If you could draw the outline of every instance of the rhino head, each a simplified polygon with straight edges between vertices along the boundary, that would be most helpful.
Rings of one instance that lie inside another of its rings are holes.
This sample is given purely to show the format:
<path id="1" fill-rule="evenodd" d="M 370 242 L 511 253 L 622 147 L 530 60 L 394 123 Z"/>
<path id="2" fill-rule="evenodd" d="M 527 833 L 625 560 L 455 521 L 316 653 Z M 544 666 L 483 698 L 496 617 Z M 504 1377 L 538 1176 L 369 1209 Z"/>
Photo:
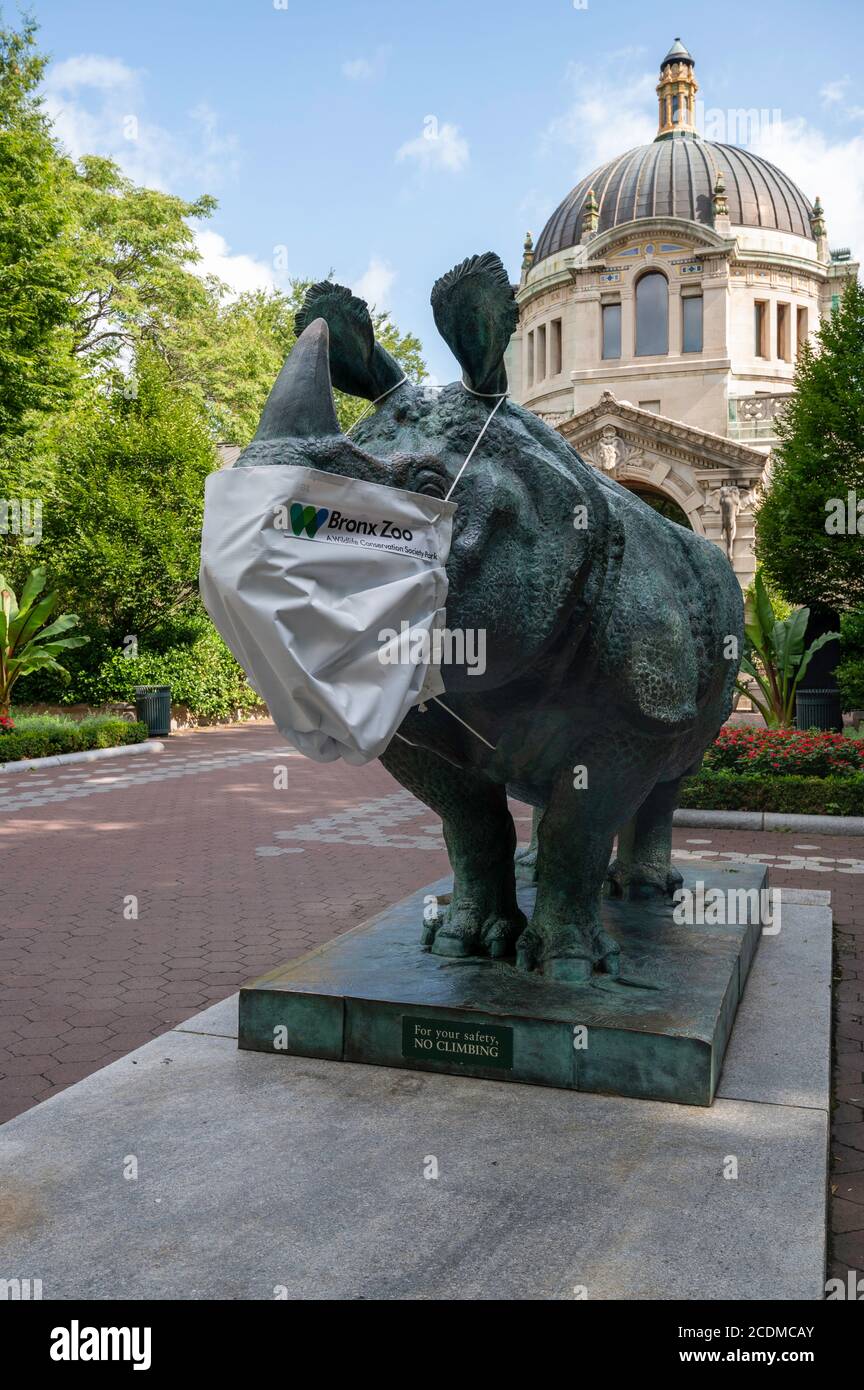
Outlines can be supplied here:
<path id="1" fill-rule="evenodd" d="M 326 281 L 311 288 L 296 321 L 300 334 L 268 398 L 255 436 L 234 467 L 294 464 L 444 499 L 483 430 L 483 436 L 452 494 L 457 506 L 448 571 L 447 626 L 486 633 L 486 671 L 479 683 L 457 667 L 444 673 L 448 690 L 494 688 L 538 667 L 564 635 L 568 654 L 596 605 L 615 535 L 601 482 L 564 440 L 536 416 L 501 397 L 507 391 L 504 352 L 518 318 L 513 292 L 499 258 L 489 253 L 468 259 L 437 282 L 431 295 L 436 324 L 462 368 L 462 380 L 438 390 L 409 383 L 395 360 L 376 341 L 367 305 L 345 288 Z M 347 435 L 340 432 L 331 385 L 375 403 L 378 408 Z"/>

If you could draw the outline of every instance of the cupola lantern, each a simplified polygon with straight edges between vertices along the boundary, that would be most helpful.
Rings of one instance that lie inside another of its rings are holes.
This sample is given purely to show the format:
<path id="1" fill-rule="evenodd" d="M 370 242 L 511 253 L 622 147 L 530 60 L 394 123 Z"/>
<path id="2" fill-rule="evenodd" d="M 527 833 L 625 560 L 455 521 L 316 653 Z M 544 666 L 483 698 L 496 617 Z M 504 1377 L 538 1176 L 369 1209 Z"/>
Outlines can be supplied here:
<path id="1" fill-rule="evenodd" d="M 660 79 L 656 90 L 659 103 L 659 114 L 657 140 L 681 135 L 696 135 L 695 98 L 698 87 L 694 74 L 694 59 L 677 37 L 672 47 L 661 64 Z"/>

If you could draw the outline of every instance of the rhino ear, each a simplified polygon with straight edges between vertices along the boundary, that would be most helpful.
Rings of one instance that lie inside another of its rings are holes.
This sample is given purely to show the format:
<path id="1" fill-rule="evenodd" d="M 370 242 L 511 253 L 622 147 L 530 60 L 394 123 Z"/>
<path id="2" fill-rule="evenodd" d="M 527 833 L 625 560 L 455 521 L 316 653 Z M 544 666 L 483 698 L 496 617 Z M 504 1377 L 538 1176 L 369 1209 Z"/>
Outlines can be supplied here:
<path id="1" fill-rule="evenodd" d="M 436 326 L 463 369 L 465 384 L 479 393 L 503 393 L 508 385 L 502 357 L 516 326 L 518 314 L 512 287 L 500 258 L 491 251 L 468 259 L 439 279 L 434 285 L 431 300 Z"/>
<path id="2" fill-rule="evenodd" d="M 352 294 L 349 288 L 328 281 L 315 283 L 307 292 L 302 306 L 295 317 L 295 328 L 298 335 L 315 319 L 322 318 L 327 322 L 330 335 L 330 372 L 334 386 L 345 393 L 374 401 L 403 378 L 404 373 L 391 355 L 375 341 L 373 324 L 366 302 Z"/>

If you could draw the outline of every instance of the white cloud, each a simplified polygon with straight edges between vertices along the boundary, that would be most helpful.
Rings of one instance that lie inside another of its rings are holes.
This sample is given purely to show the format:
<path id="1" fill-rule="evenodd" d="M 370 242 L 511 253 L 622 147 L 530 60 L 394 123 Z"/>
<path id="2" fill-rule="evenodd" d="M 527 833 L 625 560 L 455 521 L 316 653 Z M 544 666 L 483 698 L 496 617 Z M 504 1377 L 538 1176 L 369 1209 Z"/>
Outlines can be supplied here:
<path id="1" fill-rule="evenodd" d="M 548 149 L 563 144 L 577 151 L 578 178 L 583 177 L 593 169 L 629 149 L 653 141 L 656 134 L 656 73 L 643 73 L 622 81 L 620 72 L 614 83 L 605 71 L 593 74 L 579 66 L 571 66 L 567 76 L 576 90 L 575 99 L 564 112 L 549 123 L 543 135 L 543 145 Z"/>
<path id="2" fill-rule="evenodd" d="M 379 47 L 371 57 L 361 56 L 344 62 L 341 69 L 343 76 L 352 81 L 368 81 L 383 75 L 392 49 L 388 45 Z"/>
<path id="3" fill-rule="evenodd" d="M 839 103 L 843 101 L 846 90 L 849 86 L 851 81 L 850 77 L 846 77 L 825 83 L 820 90 L 820 95 L 823 105 L 830 105 Z"/>
<path id="4" fill-rule="evenodd" d="M 448 123 L 440 124 L 435 116 L 426 116 L 424 120 L 424 131 L 414 139 L 403 143 L 396 155 L 397 162 L 410 160 L 423 172 L 433 171 L 460 172 L 468 165 L 470 159 L 469 142 L 460 134 L 458 126 Z"/>
<path id="5" fill-rule="evenodd" d="M 813 202 L 818 192 L 824 206 L 830 245 L 850 247 L 854 257 L 864 255 L 864 131 L 845 140 L 833 141 L 820 130 L 800 118 L 770 124 L 748 147 L 774 164 L 789 176 Z"/>
<path id="6" fill-rule="evenodd" d="M 232 252 L 225 238 L 219 233 L 209 228 L 196 230 L 195 236 L 196 246 L 202 259 L 193 265 L 193 271 L 201 276 L 214 275 L 229 287 L 229 299 L 243 293 L 277 288 L 277 282 L 271 267 L 247 254 Z"/>
<path id="7" fill-rule="evenodd" d="M 83 54 L 65 60 L 56 64 L 51 68 L 47 86 L 57 91 L 72 92 L 82 87 L 89 87 L 105 90 L 126 86 L 136 81 L 139 75 L 136 71 L 128 67 L 122 60 L 95 54 Z"/>
<path id="8" fill-rule="evenodd" d="M 353 292 L 368 303 L 373 308 L 383 310 L 387 308 L 386 300 L 398 273 L 385 261 L 373 256 L 365 272 L 352 286 Z"/>
<path id="9" fill-rule="evenodd" d="M 175 135 L 149 120 L 146 113 L 146 73 L 131 68 L 120 59 L 98 54 L 81 54 L 50 67 L 44 85 L 45 104 L 61 143 L 73 160 L 90 153 L 115 159 L 125 174 L 137 183 L 190 197 L 214 190 L 230 175 L 238 160 L 237 138 L 222 131 L 218 113 L 203 100 L 189 110 L 187 128 Z M 192 267 L 199 276 L 213 275 L 228 286 L 229 298 L 248 291 L 275 289 L 279 283 L 274 268 L 246 254 L 232 251 L 224 236 L 207 226 L 195 229 L 195 240 L 202 259 Z"/>
<path id="10" fill-rule="evenodd" d="M 217 113 L 203 102 L 188 111 L 188 126 L 175 135 L 148 118 L 145 88 L 146 73 L 129 67 L 121 59 L 93 53 L 74 56 L 48 69 L 43 90 L 46 110 L 67 153 L 76 160 L 85 154 L 98 154 L 115 160 L 135 182 L 190 196 L 219 188 L 237 170 L 238 152 L 236 138 L 221 131 Z"/>

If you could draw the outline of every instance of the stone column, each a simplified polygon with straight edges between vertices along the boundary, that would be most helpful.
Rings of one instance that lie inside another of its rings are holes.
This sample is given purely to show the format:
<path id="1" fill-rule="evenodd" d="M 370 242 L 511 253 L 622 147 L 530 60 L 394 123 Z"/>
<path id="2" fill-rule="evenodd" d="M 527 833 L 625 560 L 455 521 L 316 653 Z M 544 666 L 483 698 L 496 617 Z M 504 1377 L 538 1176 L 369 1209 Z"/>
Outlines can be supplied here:
<path id="1" fill-rule="evenodd" d="M 668 343 L 668 351 L 670 356 L 680 356 L 682 348 L 682 316 L 680 284 L 670 281 L 668 296 L 669 326 Z"/>
<path id="2" fill-rule="evenodd" d="M 621 297 L 621 360 L 632 360 L 635 352 L 635 297 L 632 288 L 626 291 L 622 290 Z"/>

